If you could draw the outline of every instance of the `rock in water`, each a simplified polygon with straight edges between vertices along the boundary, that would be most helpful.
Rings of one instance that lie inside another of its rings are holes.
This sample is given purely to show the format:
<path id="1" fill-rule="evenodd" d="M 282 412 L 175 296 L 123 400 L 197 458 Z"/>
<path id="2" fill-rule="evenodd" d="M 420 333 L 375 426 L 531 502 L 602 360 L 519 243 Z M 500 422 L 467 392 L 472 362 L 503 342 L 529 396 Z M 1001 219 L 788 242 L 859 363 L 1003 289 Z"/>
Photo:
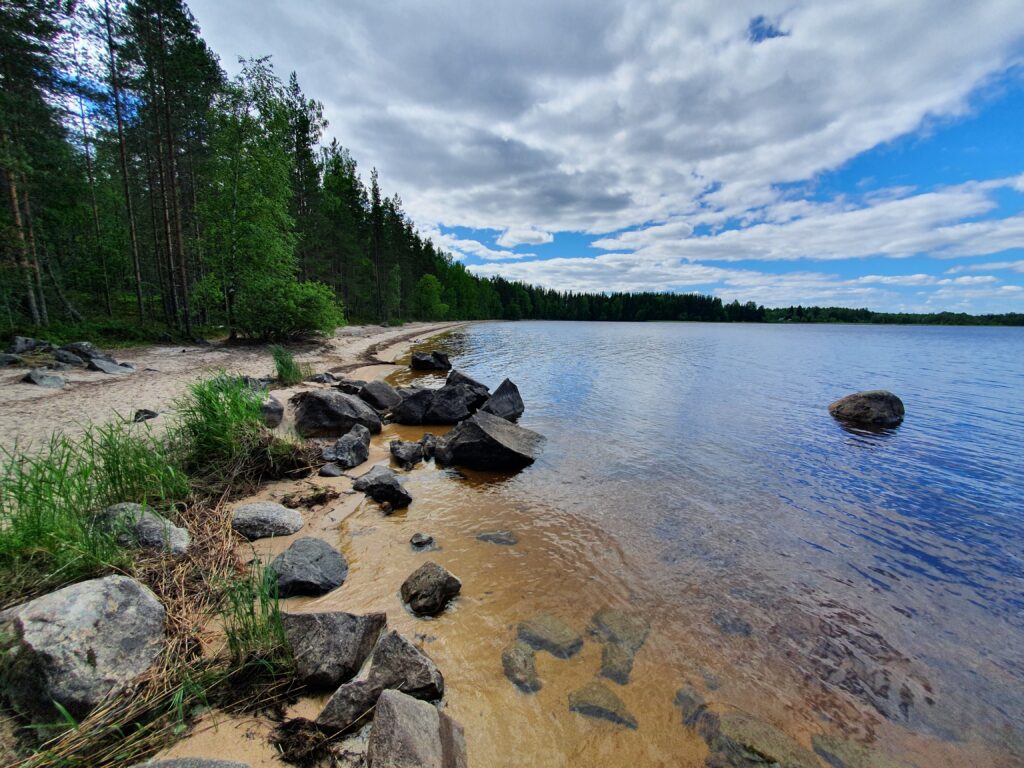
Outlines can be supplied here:
<path id="1" fill-rule="evenodd" d="M 646 641 L 650 627 L 646 619 L 626 613 L 618 609 L 601 609 L 594 614 L 589 631 L 593 635 L 603 643 L 601 675 L 621 685 L 628 683 L 636 653 Z"/>
<path id="2" fill-rule="evenodd" d="M 417 442 L 407 442 L 399 440 L 395 440 L 390 443 L 390 453 L 401 467 L 408 470 L 413 468 L 418 463 L 423 460 L 423 446 Z"/>
<path id="3" fill-rule="evenodd" d="M 427 431 L 418 442 L 422 446 L 424 460 L 434 458 L 438 438 L 433 434 Z"/>
<path id="4" fill-rule="evenodd" d="M 22 380 L 27 383 L 30 383 L 47 388 L 63 388 L 65 384 L 65 380 L 60 376 L 47 374 L 44 369 L 33 369 L 26 374 Z"/>
<path id="5" fill-rule="evenodd" d="M 489 398 L 481 407 L 482 411 L 492 414 L 509 421 L 517 421 L 526 410 L 518 388 L 510 379 L 506 378 Z"/>
<path id="6" fill-rule="evenodd" d="M 910 764 L 896 761 L 868 747 L 853 742 L 841 741 L 832 737 L 816 734 L 812 738 L 812 746 L 815 752 L 832 768 L 914 768 Z"/>
<path id="7" fill-rule="evenodd" d="M 376 768 L 468 768 L 463 728 L 432 705 L 395 690 L 386 690 L 379 696 L 367 748 L 367 764 Z"/>
<path id="8" fill-rule="evenodd" d="M 283 420 L 284 416 L 284 405 L 276 398 L 268 394 L 261 404 L 261 412 L 265 423 L 268 428 L 273 429 L 279 426 Z"/>
<path id="9" fill-rule="evenodd" d="M 176 526 L 163 516 L 141 505 L 134 503 L 120 503 L 106 508 L 98 517 L 98 521 L 102 527 L 115 533 L 120 546 L 152 549 L 178 555 L 185 553 L 190 545 L 190 536 L 187 529 Z"/>
<path id="10" fill-rule="evenodd" d="M 305 537 L 296 540 L 282 553 L 271 562 L 269 568 L 277 575 L 278 596 L 285 598 L 299 595 L 316 596 L 324 594 L 342 585 L 347 577 L 347 564 L 342 555 L 323 540 L 313 537 Z"/>
<path id="11" fill-rule="evenodd" d="M 333 446 L 324 450 L 324 458 L 336 462 L 342 469 L 350 469 L 363 463 L 368 459 L 371 438 L 369 429 L 360 424 L 356 424 L 351 430 L 336 441 Z"/>
<path id="12" fill-rule="evenodd" d="M 741 637 L 749 637 L 753 632 L 753 628 L 750 623 L 741 617 L 730 613 L 724 610 L 716 608 L 712 612 L 712 621 L 722 634 Z"/>
<path id="13" fill-rule="evenodd" d="M 413 534 L 410 540 L 411 547 L 416 551 L 429 551 L 437 549 L 436 543 L 434 537 L 420 532 Z"/>
<path id="14" fill-rule="evenodd" d="M 303 437 L 327 437 L 344 435 L 357 425 L 362 425 L 375 434 L 380 432 L 382 427 L 379 416 L 371 407 L 357 397 L 334 390 L 313 390 L 298 393 L 289 400 L 295 407 L 295 421 L 296 431 Z"/>
<path id="15" fill-rule="evenodd" d="M 874 390 L 851 394 L 828 405 L 829 413 L 838 420 L 869 427 L 895 427 L 903 421 L 905 410 L 903 402 L 893 393 L 883 390 Z"/>
<path id="16" fill-rule="evenodd" d="M 461 581 L 437 563 L 427 561 L 408 577 L 401 587 L 401 597 L 410 607 L 413 612 L 419 615 L 435 615 L 443 611 L 449 601 L 461 592 Z"/>
<path id="17" fill-rule="evenodd" d="M 463 384 L 447 384 L 436 390 L 431 390 L 433 395 L 429 406 L 423 417 L 423 424 L 455 424 L 469 417 L 477 408 L 475 404 L 478 399 L 471 387 Z"/>
<path id="18" fill-rule="evenodd" d="M 357 479 L 353 485 L 354 490 L 363 492 L 379 503 L 388 503 L 395 509 L 407 507 L 412 502 L 412 497 L 404 488 L 401 482 L 391 469 L 381 466 L 375 466 Z"/>
<path id="19" fill-rule="evenodd" d="M 15 709 L 36 722 L 52 723 L 61 720 L 50 702 L 56 701 L 77 719 L 83 718 L 111 691 L 120 688 L 147 670 L 161 654 L 164 641 L 164 608 L 154 594 L 139 582 L 125 576 L 113 575 L 72 585 L 0 613 L 0 683 Z"/>
<path id="20" fill-rule="evenodd" d="M 490 392 L 487 386 L 458 370 L 452 370 L 446 378 L 446 386 L 452 386 L 461 385 L 465 387 L 472 396 L 467 399 L 472 411 L 479 409 L 490 396 Z"/>
<path id="21" fill-rule="evenodd" d="M 426 415 L 433 403 L 435 390 L 424 388 L 413 388 L 402 392 L 402 401 L 392 412 L 392 417 L 396 423 L 406 425 L 420 425 L 426 423 Z"/>
<path id="22" fill-rule="evenodd" d="M 359 391 L 358 396 L 376 410 L 381 411 L 387 411 L 398 405 L 403 399 L 393 387 L 383 380 L 375 380 L 365 384 Z"/>
<path id="23" fill-rule="evenodd" d="M 536 671 L 536 658 L 534 649 L 524 641 L 517 639 L 511 642 L 502 652 L 502 665 L 504 674 L 517 688 L 526 693 L 534 693 L 543 686 Z"/>
<path id="24" fill-rule="evenodd" d="M 413 352 L 411 358 L 410 367 L 414 370 L 441 371 L 448 370 L 452 368 L 448 355 L 439 351 L 433 351 L 429 352 Z"/>
<path id="25" fill-rule="evenodd" d="M 626 709 L 625 705 L 617 695 L 601 682 L 593 682 L 569 694 L 569 710 L 590 717 L 602 719 L 632 729 L 637 729 L 637 722 L 634 716 Z"/>
<path id="26" fill-rule="evenodd" d="M 384 690 L 399 689 L 405 693 L 418 699 L 433 700 L 440 699 L 444 691 L 444 681 L 442 675 L 429 657 L 396 632 L 392 631 L 382 637 L 374 650 L 366 677 L 341 685 L 330 699 L 318 717 L 316 722 L 322 729 L 338 733 L 350 729 L 369 713 Z"/>
<path id="27" fill-rule="evenodd" d="M 232 526 L 235 531 L 249 540 L 294 534 L 304 526 L 304 520 L 299 512 L 274 502 L 264 501 L 245 504 L 235 509 L 232 519 Z"/>
<path id="28" fill-rule="evenodd" d="M 343 476 L 344 472 L 342 468 L 337 464 L 332 462 L 324 465 L 318 470 L 318 475 L 322 477 L 327 477 L 334 478 Z"/>
<path id="29" fill-rule="evenodd" d="M 778 766 L 782 768 L 819 768 L 820 764 L 814 755 L 777 728 L 733 709 L 720 715 L 702 707 L 689 718 L 699 735 L 705 740 L 711 753 L 709 764 L 731 768 L 746 768 L 750 766 Z"/>
<path id="30" fill-rule="evenodd" d="M 282 622 L 286 637 L 292 649 L 296 665 L 296 675 L 299 682 L 318 689 L 333 690 L 356 675 L 371 652 L 386 624 L 386 614 L 374 613 L 360 616 L 342 612 L 321 613 L 282 613 Z"/>
<path id="31" fill-rule="evenodd" d="M 478 533 L 475 538 L 480 541 L 494 544 L 502 546 L 513 546 L 518 544 L 518 539 L 515 534 L 509 531 L 491 531 Z"/>
<path id="32" fill-rule="evenodd" d="M 519 624 L 517 630 L 518 637 L 536 650 L 544 650 L 559 658 L 570 658 L 579 652 L 583 645 L 583 637 L 565 622 L 558 617 L 545 613 L 539 613 L 530 619 Z"/>
<path id="33" fill-rule="evenodd" d="M 357 395 L 367 382 L 362 380 L 358 380 L 343 378 L 334 386 L 340 391 L 347 394 Z"/>
<path id="34" fill-rule="evenodd" d="M 542 438 L 539 434 L 511 423 L 497 416 L 483 412 L 479 412 L 457 426 L 438 441 L 435 455 L 442 463 L 465 466 L 471 468 L 489 470 L 513 470 L 527 466 L 535 461 Z"/>

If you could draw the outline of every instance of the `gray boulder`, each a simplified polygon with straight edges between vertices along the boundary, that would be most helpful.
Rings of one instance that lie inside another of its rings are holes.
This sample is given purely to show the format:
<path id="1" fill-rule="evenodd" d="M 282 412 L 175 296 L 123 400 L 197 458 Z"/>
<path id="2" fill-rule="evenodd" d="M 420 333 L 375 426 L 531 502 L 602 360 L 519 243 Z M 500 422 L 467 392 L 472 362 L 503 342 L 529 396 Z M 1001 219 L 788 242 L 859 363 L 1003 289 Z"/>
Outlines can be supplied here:
<path id="1" fill-rule="evenodd" d="M 383 380 L 375 380 L 367 383 L 359 390 L 358 396 L 376 410 L 381 412 L 390 410 L 402 402 L 402 398 L 394 388 Z"/>
<path id="2" fill-rule="evenodd" d="M 512 470 L 522 468 L 534 462 L 543 438 L 538 434 L 488 413 L 479 412 L 457 426 L 438 441 L 435 457 L 444 464 L 451 464 L 486 470 Z"/>
<path id="3" fill-rule="evenodd" d="M 322 477 L 335 478 L 340 477 L 344 475 L 344 470 L 336 463 L 331 462 L 324 465 L 318 470 L 318 475 Z"/>
<path id="4" fill-rule="evenodd" d="M 5 367 L 25 364 L 25 360 L 17 354 L 0 353 L 0 367 Z"/>
<path id="5" fill-rule="evenodd" d="M 464 420 L 477 410 L 477 396 L 469 385 L 461 384 L 447 384 L 437 390 L 433 390 L 433 396 L 423 419 L 423 424 L 456 424 Z"/>
<path id="6" fill-rule="evenodd" d="M 120 546 L 150 549 L 177 555 L 184 554 L 190 545 L 190 536 L 187 529 L 176 526 L 163 516 L 148 508 L 136 503 L 119 503 L 106 508 L 98 517 L 98 522 L 103 528 L 116 534 Z"/>
<path id="7" fill-rule="evenodd" d="M 594 614 L 589 630 L 590 634 L 603 643 L 601 675 L 621 685 L 628 683 L 636 653 L 644 645 L 650 630 L 649 622 L 642 617 L 629 614 L 618 609 L 607 608 L 598 611 Z"/>
<path id="8" fill-rule="evenodd" d="M 324 449 L 323 456 L 327 460 L 336 462 L 342 469 L 350 469 L 363 463 L 368 459 L 371 437 L 369 429 L 361 424 L 356 424 L 344 435 L 335 442 L 333 446 Z"/>
<path id="9" fill-rule="evenodd" d="M 407 425 L 421 425 L 426 423 L 427 414 L 433 404 L 435 390 L 424 388 L 412 388 L 401 391 L 402 402 L 392 410 L 391 418 L 398 424 Z"/>
<path id="10" fill-rule="evenodd" d="M 398 689 L 409 695 L 422 700 L 439 700 L 444 693 L 444 680 L 436 666 L 426 654 L 393 630 L 382 637 L 373 652 L 366 677 L 342 684 L 329 700 L 315 722 L 321 729 L 336 733 L 348 730 L 359 723 L 374 707 L 383 690 Z"/>
<path id="11" fill-rule="evenodd" d="M 18 355 L 33 352 L 40 343 L 36 339 L 29 337 L 15 336 L 11 344 L 6 351 L 11 354 Z"/>
<path id="12" fill-rule="evenodd" d="M 413 370 L 442 371 L 450 370 L 452 366 L 447 354 L 435 350 L 430 352 L 413 352 L 411 358 L 410 366 Z"/>
<path id="13" fill-rule="evenodd" d="M 461 581 L 437 563 L 427 561 L 408 577 L 401 587 L 401 597 L 417 615 L 435 615 L 443 611 L 451 599 L 458 595 L 461 590 Z"/>
<path id="14" fill-rule="evenodd" d="M 525 411 L 525 407 L 517 386 L 507 377 L 481 407 L 482 411 L 492 414 L 509 421 L 517 421 Z"/>
<path id="15" fill-rule="evenodd" d="M 463 728 L 434 706 L 396 690 L 386 690 L 379 696 L 367 747 L 367 764 L 373 768 L 468 768 Z"/>
<path id="16" fill-rule="evenodd" d="M 51 723 L 58 715 L 50 702 L 57 702 L 76 718 L 83 718 L 106 696 L 145 672 L 160 656 L 164 641 L 164 608 L 154 594 L 139 582 L 125 576 L 113 575 L 72 585 L 0 613 L 0 684 L 16 711 L 38 722 Z"/>
<path id="17" fill-rule="evenodd" d="M 296 665 L 296 676 L 300 683 L 318 689 L 333 690 L 357 674 L 370 654 L 386 624 L 386 614 L 374 613 L 360 616 L 342 612 L 322 613 L 282 613 L 282 621 L 286 637 L 292 649 Z"/>
<path id="18" fill-rule="evenodd" d="M 407 470 L 412 469 L 415 465 L 423 460 L 423 446 L 418 442 L 411 442 L 396 440 L 389 444 L 390 453 L 401 467 Z"/>
<path id="19" fill-rule="evenodd" d="M 75 342 L 64 345 L 60 349 L 71 353 L 84 360 L 89 361 L 97 359 L 114 363 L 114 358 L 110 355 L 102 351 L 90 342 L 84 341 L 79 342 Z"/>
<path id="20" fill-rule="evenodd" d="M 548 613 L 538 613 L 530 619 L 520 623 L 517 628 L 518 638 L 537 650 L 544 650 L 559 658 L 569 658 L 575 655 L 583 648 L 583 637 L 563 620 Z"/>
<path id="21" fill-rule="evenodd" d="M 526 693 L 533 693 L 541 688 L 542 684 L 536 670 L 536 657 L 534 649 L 527 643 L 519 639 L 515 639 L 502 651 L 502 665 L 504 674 L 517 688 Z"/>
<path id="22" fill-rule="evenodd" d="M 893 393 L 883 390 L 873 390 L 851 394 L 832 403 L 828 406 L 829 413 L 838 420 L 862 426 L 887 428 L 897 426 L 903 421 L 905 410 L 903 402 Z"/>
<path id="23" fill-rule="evenodd" d="M 64 378 L 57 375 L 46 373 L 45 369 L 36 368 L 31 370 L 23 377 L 22 381 L 46 388 L 63 388 L 66 383 Z"/>
<path id="24" fill-rule="evenodd" d="M 296 540 L 270 563 L 269 567 L 276 575 L 279 596 L 283 598 L 301 595 L 316 596 L 332 591 L 344 583 L 348 570 L 347 563 L 341 554 L 323 540 L 313 537 L 304 537 Z"/>
<path id="25" fill-rule="evenodd" d="M 107 374 L 116 375 L 126 375 L 134 372 L 134 367 L 120 364 L 105 358 L 96 357 L 88 360 L 88 366 L 89 370 L 99 371 Z"/>
<path id="26" fill-rule="evenodd" d="M 341 378 L 335 386 L 336 389 L 346 394 L 357 395 L 366 383 L 365 381 L 346 378 Z"/>
<path id="27" fill-rule="evenodd" d="M 590 717 L 601 719 L 632 729 L 637 729 L 637 722 L 635 718 L 628 710 L 620 698 L 604 684 L 599 682 L 592 682 L 569 694 L 569 710 Z"/>
<path id="28" fill-rule="evenodd" d="M 490 391 L 487 386 L 458 370 L 453 370 L 447 375 L 446 382 L 446 386 L 455 386 L 460 385 L 466 387 L 472 395 L 470 399 L 471 406 L 473 411 L 477 410 L 490 396 Z"/>
<path id="29" fill-rule="evenodd" d="M 375 466 L 354 481 L 353 490 L 365 493 L 380 504 L 387 503 L 394 509 L 407 507 L 412 502 L 412 497 L 405 489 L 396 474 L 387 467 Z"/>
<path id="30" fill-rule="evenodd" d="M 299 512 L 274 502 L 261 501 L 241 505 L 235 509 L 232 519 L 232 527 L 239 534 L 249 540 L 253 540 L 275 536 L 293 535 L 304 526 L 304 520 Z"/>
<path id="31" fill-rule="evenodd" d="M 278 399 L 273 396 L 268 394 L 261 404 L 261 412 L 265 423 L 268 428 L 273 429 L 277 427 L 282 423 L 284 416 L 284 406 Z"/>
<path id="32" fill-rule="evenodd" d="M 290 401 L 295 408 L 295 421 L 296 431 L 303 437 L 328 437 L 347 434 L 355 425 L 362 425 L 375 434 L 381 431 L 382 425 L 378 414 L 364 402 L 357 397 L 334 390 L 327 389 L 301 392 L 293 396 Z"/>
<path id="33" fill-rule="evenodd" d="M 63 349 L 57 349 L 54 353 L 54 357 L 56 361 L 69 365 L 81 367 L 86 365 L 86 360 L 70 351 Z"/>

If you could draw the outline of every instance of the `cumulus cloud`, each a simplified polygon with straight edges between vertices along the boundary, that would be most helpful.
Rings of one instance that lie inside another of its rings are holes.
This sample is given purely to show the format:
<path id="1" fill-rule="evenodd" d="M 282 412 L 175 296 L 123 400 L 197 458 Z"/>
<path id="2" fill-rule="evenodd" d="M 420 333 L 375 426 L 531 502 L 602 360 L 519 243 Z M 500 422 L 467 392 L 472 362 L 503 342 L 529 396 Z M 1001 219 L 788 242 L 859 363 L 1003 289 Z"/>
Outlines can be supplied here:
<path id="1" fill-rule="evenodd" d="M 508 248 L 524 244 L 531 245 L 538 245 L 552 242 L 554 238 L 552 233 L 531 227 L 510 227 L 504 231 L 497 241 L 498 245 Z"/>

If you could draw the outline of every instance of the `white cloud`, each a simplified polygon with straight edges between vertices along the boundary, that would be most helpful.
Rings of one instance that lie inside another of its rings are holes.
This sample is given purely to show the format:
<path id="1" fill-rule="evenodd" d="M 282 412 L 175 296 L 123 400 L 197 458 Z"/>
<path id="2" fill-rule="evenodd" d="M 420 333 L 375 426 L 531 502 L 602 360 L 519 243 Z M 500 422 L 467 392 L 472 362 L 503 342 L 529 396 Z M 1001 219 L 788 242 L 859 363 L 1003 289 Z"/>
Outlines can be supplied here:
<path id="1" fill-rule="evenodd" d="M 507 248 L 515 247 L 519 245 L 538 245 L 552 242 L 554 238 L 551 233 L 531 227 L 510 227 L 504 231 L 500 237 L 496 241 L 498 245 Z"/>
<path id="2" fill-rule="evenodd" d="M 1020 273 L 1024 273 L 1024 260 L 1018 260 L 1014 261 L 989 262 L 978 264 L 958 265 L 947 270 L 947 274 L 955 274 L 970 271 L 1010 271 Z"/>
<path id="3" fill-rule="evenodd" d="M 444 233 L 435 229 L 424 232 L 426 236 L 433 240 L 442 250 L 446 250 L 462 256 L 473 255 L 488 261 L 512 260 L 536 257 L 535 253 L 518 253 L 506 250 L 495 250 L 476 240 L 465 238 L 459 238 L 453 235 Z"/>

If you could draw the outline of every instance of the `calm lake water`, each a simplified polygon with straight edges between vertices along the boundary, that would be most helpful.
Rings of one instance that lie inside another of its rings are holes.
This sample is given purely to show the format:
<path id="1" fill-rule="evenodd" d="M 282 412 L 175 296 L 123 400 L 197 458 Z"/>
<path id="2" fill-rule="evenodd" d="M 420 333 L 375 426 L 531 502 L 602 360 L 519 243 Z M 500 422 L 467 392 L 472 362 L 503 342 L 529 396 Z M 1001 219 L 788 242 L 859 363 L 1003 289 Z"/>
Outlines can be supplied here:
<path id="1" fill-rule="evenodd" d="M 430 469 L 411 473 L 408 483 L 419 501 L 404 519 L 364 515 L 349 526 L 356 572 L 373 557 L 407 557 L 375 538 L 382 524 L 436 533 L 443 545 L 436 558 L 462 577 L 467 586 L 455 612 L 423 627 L 450 683 L 449 707 L 465 723 L 472 755 L 494 765 L 703 765 L 702 741 L 684 728 L 672 701 L 678 687 L 692 685 L 716 708 L 737 708 L 773 725 L 809 748 L 815 734 L 837 737 L 917 767 L 1024 765 L 1024 329 L 991 328 L 633 324 L 523 322 L 472 325 L 442 340 L 457 367 L 494 388 L 506 375 L 517 383 L 528 408 L 520 423 L 547 436 L 540 461 L 509 479 Z M 644 615 L 652 627 L 627 686 L 611 685 L 640 722 L 636 732 L 573 715 L 565 705 L 569 691 L 595 678 L 601 651 L 590 642 L 577 662 L 537 657 L 544 688 L 532 696 L 519 693 L 501 675 L 500 653 L 518 622 L 539 609 L 559 615 L 583 630 L 594 611 L 609 605 Z M 906 404 L 906 422 L 895 430 L 873 435 L 844 428 L 829 416 L 826 405 L 844 394 L 874 387 L 896 391 Z M 513 529 L 521 544 L 506 548 L 476 541 L 475 532 Z M 386 599 L 395 587 L 367 584 L 345 594 Z M 392 434 L 415 436 L 406 428 L 388 427 Z"/>

